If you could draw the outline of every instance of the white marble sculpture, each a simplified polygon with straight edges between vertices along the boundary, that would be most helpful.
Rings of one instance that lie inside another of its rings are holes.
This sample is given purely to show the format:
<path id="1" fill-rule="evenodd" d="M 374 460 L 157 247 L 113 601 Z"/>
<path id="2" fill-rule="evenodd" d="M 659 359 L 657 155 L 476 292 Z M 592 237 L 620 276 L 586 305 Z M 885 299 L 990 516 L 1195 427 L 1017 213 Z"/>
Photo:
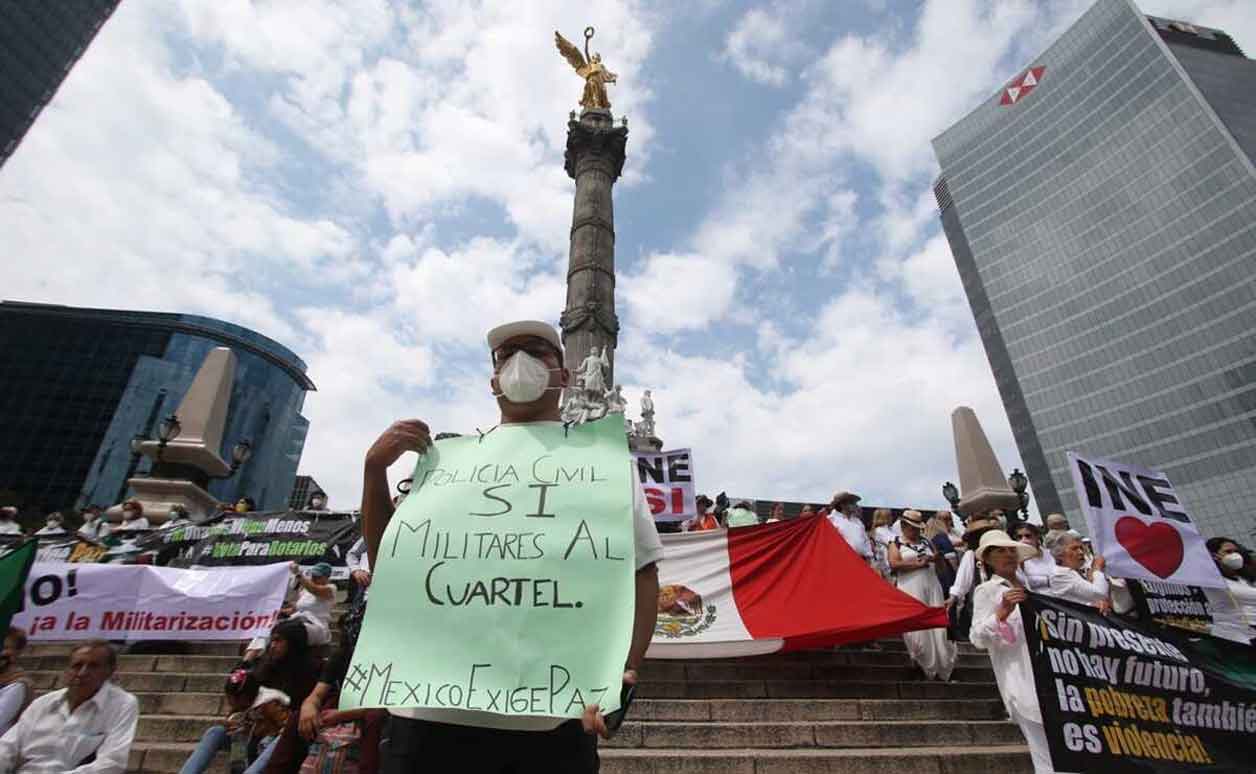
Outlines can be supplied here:
<path id="1" fill-rule="evenodd" d="M 625 413 L 627 408 L 627 402 L 622 393 L 622 385 L 616 385 L 611 389 L 605 392 L 604 398 L 607 408 L 607 413 Z"/>
<path id="2" fill-rule="evenodd" d="M 638 425 L 638 430 L 639 434 L 649 437 L 655 435 L 654 413 L 654 404 L 651 395 L 651 390 L 646 389 L 644 392 L 641 402 L 641 421 Z"/>
<path id="3" fill-rule="evenodd" d="M 578 368 L 579 376 L 583 384 L 584 391 L 593 395 L 596 400 L 602 400 L 607 387 L 605 377 L 605 369 L 609 368 L 609 360 L 605 352 L 594 346 Z"/>

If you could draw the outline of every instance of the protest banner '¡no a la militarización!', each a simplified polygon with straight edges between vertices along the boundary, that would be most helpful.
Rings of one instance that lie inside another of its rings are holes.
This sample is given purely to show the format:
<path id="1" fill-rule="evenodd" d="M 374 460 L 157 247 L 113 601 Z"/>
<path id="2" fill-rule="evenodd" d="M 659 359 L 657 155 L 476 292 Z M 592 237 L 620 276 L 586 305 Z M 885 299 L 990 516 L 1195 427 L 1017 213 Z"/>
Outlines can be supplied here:
<path id="1" fill-rule="evenodd" d="M 587 704 L 598 704 L 605 713 L 616 710 L 631 637 L 635 604 L 635 577 L 631 466 L 622 417 L 616 416 L 567 428 L 560 423 L 503 424 L 482 435 L 439 440 L 420 458 L 410 492 L 394 514 L 382 537 L 363 627 L 342 692 L 342 708 L 370 707 L 446 709 L 522 716 L 579 717 Z"/>
<path id="2" fill-rule="evenodd" d="M 266 635 L 277 621 L 289 575 L 286 564 L 250 567 L 195 570 L 137 565 L 59 563 L 34 565 L 27 578 L 23 608 L 13 619 L 13 623 L 26 629 L 32 640 L 240 640 Z"/>

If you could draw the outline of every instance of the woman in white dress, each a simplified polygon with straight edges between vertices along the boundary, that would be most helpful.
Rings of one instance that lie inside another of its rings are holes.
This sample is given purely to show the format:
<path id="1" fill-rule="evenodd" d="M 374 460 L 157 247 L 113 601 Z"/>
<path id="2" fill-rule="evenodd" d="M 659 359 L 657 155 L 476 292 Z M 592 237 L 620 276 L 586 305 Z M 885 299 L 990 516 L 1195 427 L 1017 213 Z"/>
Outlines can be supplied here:
<path id="1" fill-rule="evenodd" d="M 887 579 L 891 577 L 891 569 L 888 563 L 888 547 L 897 537 L 890 527 L 894 520 L 892 511 L 888 509 L 876 509 L 873 513 L 869 535 L 871 539 L 874 556 L 873 563 L 874 567 L 881 575 Z"/>
<path id="2" fill-rule="evenodd" d="M 941 607 L 944 603 L 944 594 L 933 566 L 939 558 L 930 543 L 923 538 L 924 518 L 920 511 L 908 510 L 899 519 L 903 536 L 888 546 L 888 563 L 894 574 L 896 586 L 902 591 L 931 607 Z M 946 628 L 935 628 L 904 633 L 903 637 L 908 653 L 927 677 L 945 681 L 949 680 L 957 659 L 958 652 L 956 644 L 948 639 Z"/>

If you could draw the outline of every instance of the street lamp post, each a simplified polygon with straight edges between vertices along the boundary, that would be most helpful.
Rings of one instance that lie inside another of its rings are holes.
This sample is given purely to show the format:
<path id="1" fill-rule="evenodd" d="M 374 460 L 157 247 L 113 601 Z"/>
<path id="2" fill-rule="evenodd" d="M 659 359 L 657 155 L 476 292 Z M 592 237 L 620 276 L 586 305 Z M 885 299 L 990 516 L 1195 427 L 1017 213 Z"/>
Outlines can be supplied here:
<path id="1" fill-rule="evenodd" d="M 1018 500 L 1019 513 L 1021 521 L 1028 521 L 1029 516 L 1028 511 L 1029 497 L 1027 493 L 1028 481 L 1027 477 L 1018 467 L 1008 476 L 1008 483 L 1017 496 Z"/>
<path id="2" fill-rule="evenodd" d="M 177 438 L 181 432 L 181 424 L 176 414 L 173 413 L 161 421 L 158 430 L 158 449 L 156 459 L 157 464 L 161 463 L 165 448 L 169 443 Z"/>
<path id="3" fill-rule="evenodd" d="M 958 488 L 952 482 L 948 481 L 943 484 L 942 491 L 943 496 L 951 506 L 952 513 L 963 523 L 965 518 L 959 509 L 960 495 Z"/>

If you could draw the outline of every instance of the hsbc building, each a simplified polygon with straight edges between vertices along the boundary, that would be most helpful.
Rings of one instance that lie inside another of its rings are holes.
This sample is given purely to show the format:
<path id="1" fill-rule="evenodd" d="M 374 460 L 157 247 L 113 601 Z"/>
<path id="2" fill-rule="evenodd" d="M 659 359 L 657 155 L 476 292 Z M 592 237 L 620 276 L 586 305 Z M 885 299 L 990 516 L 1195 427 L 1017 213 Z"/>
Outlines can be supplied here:
<path id="1" fill-rule="evenodd" d="M 1062 511 L 1081 521 L 1065 455 L 1069 451 L 1138 464 L 1167 473 L 1206 535 L 1227 535 L 1251 545 L 1256 542 L 1256 162 L 1256 66 L 1224 31 L 1142 14 L 1131 0 L 1099 0 L 1063 35 L 987 100 L 932 142 L 942 171 L 935 187 L 941 219 L 1039 507 L 1043 512 Z"/>

